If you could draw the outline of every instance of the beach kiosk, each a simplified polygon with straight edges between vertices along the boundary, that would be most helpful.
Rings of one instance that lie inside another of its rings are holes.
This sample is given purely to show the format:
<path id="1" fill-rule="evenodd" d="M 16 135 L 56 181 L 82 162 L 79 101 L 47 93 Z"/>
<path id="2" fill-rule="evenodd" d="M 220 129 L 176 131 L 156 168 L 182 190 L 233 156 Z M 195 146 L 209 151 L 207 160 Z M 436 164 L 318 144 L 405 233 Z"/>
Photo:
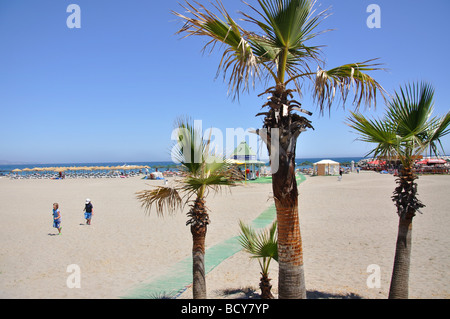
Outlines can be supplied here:
<path id="1" fill-rule="evenodd" d="M 230 156 L 230 161 L 241 167 L 245 176 L 245 180 L 250 179 L 256 179 L 256 167 L 259 170 L 260 165 L 265 165 L 265 162 L 257 160 L 256 154 L 244 140 L 238 146 Z"/>
<path id="2" fill-rule="evenodd" d="M 340 163 L 330 160 L 325 159 L 320 161 L 313 164 L 314 170 L 314 175 L 320 176 L 333 175 L 339 175 Z"/>

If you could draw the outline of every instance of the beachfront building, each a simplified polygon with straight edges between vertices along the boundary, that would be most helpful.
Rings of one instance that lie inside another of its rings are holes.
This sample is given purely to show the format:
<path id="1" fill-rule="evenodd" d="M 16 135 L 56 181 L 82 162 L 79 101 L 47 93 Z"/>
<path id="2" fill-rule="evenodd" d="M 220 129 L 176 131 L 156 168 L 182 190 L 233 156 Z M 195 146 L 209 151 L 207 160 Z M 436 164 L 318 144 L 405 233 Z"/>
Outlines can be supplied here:
<path id="1" fill-rule="evenodd" d="M 250 180 L 255 179 L 259 177 L 260 167 L 265 165 L 265 162 L 257 160 L 256 154 L 245 141 L 244 141 L 239 144 L 231 155 L 230 160 L 238 166 L 243 174 L 245 180 L 249 179 Z"/>
<path id="2" fill-rule="evenodd" d="M 320 161 L 313 164 L 313 175 L 321 176 L 332 175 L 339 175 L 340 163 L 330 160 L 326 159 Z"/>

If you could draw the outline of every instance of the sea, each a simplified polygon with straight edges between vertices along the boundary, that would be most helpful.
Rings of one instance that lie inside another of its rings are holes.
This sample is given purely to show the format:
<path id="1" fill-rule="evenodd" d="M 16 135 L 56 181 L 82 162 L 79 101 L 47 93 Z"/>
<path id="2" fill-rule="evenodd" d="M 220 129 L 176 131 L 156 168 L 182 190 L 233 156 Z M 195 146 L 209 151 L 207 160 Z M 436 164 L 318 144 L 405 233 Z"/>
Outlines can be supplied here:
<path id="1" fill-rule="evenodd" d="M 171 161 L 162 161 L 158 162 L 150 161 L 148 162 L 110 162 L 88 163 L 23 163 L 17 164 L 11 163 L 0 165 L 0 175 L 6 175 L 15 169 L 20 169 L 40 167 L 59 167 L 78 166 L 76 167 L 85 166 L 120 166 L 135 165 L 150 166 L 149 172 L 160 170 L 158 171 L 171 170 L 176 170 L 178 165 L 178 164 Z M 296 158 L 296 164 L 298 168 L 308 168 L 312 167 L 314 163 L 324 159 L 329 159 L 340 163 L 344 165 L 349 165 L 353 161 L 356 163 L 364 157 L 329 157 L 327 158 Z M 268 161 L 265 165 L 269 165 Z"/>

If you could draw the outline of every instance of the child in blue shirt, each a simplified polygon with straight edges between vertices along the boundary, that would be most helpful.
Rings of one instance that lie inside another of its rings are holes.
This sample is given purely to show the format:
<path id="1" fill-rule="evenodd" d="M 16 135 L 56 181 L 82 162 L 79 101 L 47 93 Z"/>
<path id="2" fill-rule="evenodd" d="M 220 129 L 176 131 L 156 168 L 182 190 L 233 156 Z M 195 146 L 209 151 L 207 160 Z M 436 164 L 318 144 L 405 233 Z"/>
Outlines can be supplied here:
<path id="1" fill-rule="evenodd" d="M 59 234 L 60 236 L 62 227 L 61 226 L 61 216 L 58 203 L 54 203 L 53 206 L 53 227 L 58 229 L 58 236 Z"/>

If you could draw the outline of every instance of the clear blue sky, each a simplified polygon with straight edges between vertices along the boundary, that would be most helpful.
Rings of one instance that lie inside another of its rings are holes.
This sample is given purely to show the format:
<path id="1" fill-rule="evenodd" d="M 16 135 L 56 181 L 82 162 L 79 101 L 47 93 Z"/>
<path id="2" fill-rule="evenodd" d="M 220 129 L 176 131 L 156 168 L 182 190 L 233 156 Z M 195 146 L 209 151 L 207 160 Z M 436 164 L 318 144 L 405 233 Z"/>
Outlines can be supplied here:
<path id="1" fill-rule="evenodd" d="M 260 128 L 263 118 L 255 118 L 265 100 L 256 96 L 265 88 L 262 84 L 248 94 L 242 94 L 240 101 L 233 101 L 227 94 L 227 85 L 221 78 L 215 79 L 220 53 L 202 55 L 201 50 L 205 40 L 191 38 L 182 40 L 174 34 L 182 24 L 170 13 L 171 9 L 181 10 L 177 1 L 117 0 L 0 0 L 0 160 L 31 162 L 120 162 L 168 160 L 174 119 L 184 115 L 203 121 L 203 128 L 216 127 L 225 132 L 226 128 Z M 408 81 L 427 80 L 435 87 L 435 115 L 442 115 L 450 109 L 449 60 L 450 0 L 419 1 L 415 0 L 346 0 L 342 1 L 318 0 L 323 8 L 331 6 L 333 14 L 322 23 L 322 29 L 336 29 L 317 38 L 317 43 L 328 46 L 323 49 L 327 69 L 347 63 L 379 58 L 389 71 L 371 73 L 389 93 Z M 354 141 L 356 137 L 344 123 L 352 104 L 344 110 L 336 104 L 329 115 L 320 116 L 306 89 L 302 100 L 303 106 L 313 112 L 312 120 L 315 130 L 303 133 L 298 139 L 297 157 L 328 157 L 363 156 L 369 149 L 369 145 Z M 369 29 L 366 24 L 367 16 L 366 8 L 373 2 L 381 7 L 381 29 Z M 73 2 L 81 7 L 81 29 L 68 29 L 66 7 Z M 231 13 L 246 7 L 238 0 L 223 0 L 225 5 Z M 366 110 L 364 114 L 379 116 L 384 112 L 384 103 L 379 103 L 376 110 Z M 443 140 L 444 149 L 450 154 L 450 136 Z"/>

